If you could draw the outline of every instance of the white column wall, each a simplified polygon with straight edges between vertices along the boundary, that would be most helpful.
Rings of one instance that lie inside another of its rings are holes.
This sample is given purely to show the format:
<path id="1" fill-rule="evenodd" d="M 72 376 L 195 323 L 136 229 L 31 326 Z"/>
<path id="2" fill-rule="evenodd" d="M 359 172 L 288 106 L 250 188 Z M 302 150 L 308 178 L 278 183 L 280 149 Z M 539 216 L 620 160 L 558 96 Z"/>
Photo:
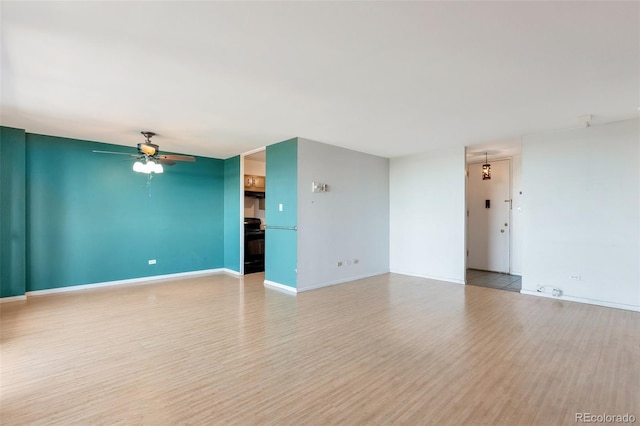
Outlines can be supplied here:
<path id="1" fill-rule="evenodd" d="M 390 268 L 392 272 L 464 284 L 465 275 L 465 152 L 463 146 L 430 151 L 417 155 L 390 159 Z"/>

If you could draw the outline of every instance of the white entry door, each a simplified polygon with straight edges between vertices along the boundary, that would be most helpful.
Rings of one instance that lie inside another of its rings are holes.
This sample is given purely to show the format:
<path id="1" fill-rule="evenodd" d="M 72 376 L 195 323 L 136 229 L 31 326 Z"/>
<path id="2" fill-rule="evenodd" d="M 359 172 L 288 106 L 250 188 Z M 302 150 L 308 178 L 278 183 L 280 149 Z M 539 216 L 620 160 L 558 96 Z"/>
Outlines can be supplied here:
<path id="1" fill-rule="evenodd" d="M 482 163 L 468 165 L 469 172 L 467 194 L 468 223 L 467 242 L 468 255 L 467 264 L 468 268 L 507 273 L 510 269 L 510 212 L 511 208 L 510 195 L 510 160 L 489 161 L 491 168 L 491 179 L 482 181 Z"/>

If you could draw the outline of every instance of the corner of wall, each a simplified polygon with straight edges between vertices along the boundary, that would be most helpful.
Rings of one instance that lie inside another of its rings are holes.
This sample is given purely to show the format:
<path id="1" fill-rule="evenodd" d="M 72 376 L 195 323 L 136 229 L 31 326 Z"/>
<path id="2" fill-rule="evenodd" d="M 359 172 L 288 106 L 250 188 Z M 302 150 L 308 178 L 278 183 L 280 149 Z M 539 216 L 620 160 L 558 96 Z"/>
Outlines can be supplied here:
<path id="1" fill-rule="evenodd" d="M 26 291 L 26 135 L 24 130 L 1 126 L 0 131 L 0 198 L 2 202 L 0 206 L 0 254 L 0 297 L 11 297 L 24 295 Z"/>
<path id="2" fill-rule="evenodd" d="M 237 156 L 224 160 L 224 268 L 240 273 L 240 250 L 241 230 L 240 226 L 241 220 L 240 207 L 241 209 L 241 197 L 240 156 Z"/>

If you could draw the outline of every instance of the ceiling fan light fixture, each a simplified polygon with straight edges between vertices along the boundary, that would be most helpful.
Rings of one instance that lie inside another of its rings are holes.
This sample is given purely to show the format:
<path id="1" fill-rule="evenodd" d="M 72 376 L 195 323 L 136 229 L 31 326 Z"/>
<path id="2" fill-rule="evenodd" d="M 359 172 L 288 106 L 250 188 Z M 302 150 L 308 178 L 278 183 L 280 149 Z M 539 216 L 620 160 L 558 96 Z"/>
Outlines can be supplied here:
<path id="1" fill-rule="evenodd" d="M 155 173 L 163 173 L 164 170 L 162 165 L 151 160 L 147 160 L 146 164 L 140 161 L 136 161 L 133 166 L 133 171 L 146 174 Z"/>
<path id="2" fill-rule="evenodd" d="M 147 140 L 148 141 L 144 143 L 140 143 L 137 145 L 139 153 L 150 156 L 153 156 L 158 152 L 159 146 L 151 143 Z"/>
<path id="3" fill-rule="evenodd" d="M 130 156 L 137 158 L 132 168 L 134 172 L 149 174 L 154 173 L 158 174 L 164 172 L 164 165 L 168 166 L 172 166 L 179 162 L 196 162 L 196 157 L 188 155 L 159 155 L 159 146 L 150 142 L 150 138 L 156 134 L 154 132 L 144 131 L 142 133 L 145 137 L 145 142 L 137 144 L 138 151 L 135 155 L 125 152 L 118 152 L 95 150 L 92 152 L 103 154 L 113 154 Z"/>

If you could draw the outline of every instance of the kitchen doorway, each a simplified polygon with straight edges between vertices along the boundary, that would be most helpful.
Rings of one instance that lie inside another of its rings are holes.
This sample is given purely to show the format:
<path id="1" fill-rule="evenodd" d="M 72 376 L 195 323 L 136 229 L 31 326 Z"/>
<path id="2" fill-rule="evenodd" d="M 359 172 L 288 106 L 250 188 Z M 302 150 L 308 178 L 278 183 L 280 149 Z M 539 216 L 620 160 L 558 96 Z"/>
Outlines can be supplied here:
<path id="1" fill-rule="evenodd" d="M 241 239 L 241 262 L 243 274 L 264 273 L 265 267 L 265 220 L 266 188 L 266 148 L 259 149 L 242 155 L 242 162 L 241 173 L 243 181 L 243 206 L 241 210 L 243 217 L 243 229 Z"/>

